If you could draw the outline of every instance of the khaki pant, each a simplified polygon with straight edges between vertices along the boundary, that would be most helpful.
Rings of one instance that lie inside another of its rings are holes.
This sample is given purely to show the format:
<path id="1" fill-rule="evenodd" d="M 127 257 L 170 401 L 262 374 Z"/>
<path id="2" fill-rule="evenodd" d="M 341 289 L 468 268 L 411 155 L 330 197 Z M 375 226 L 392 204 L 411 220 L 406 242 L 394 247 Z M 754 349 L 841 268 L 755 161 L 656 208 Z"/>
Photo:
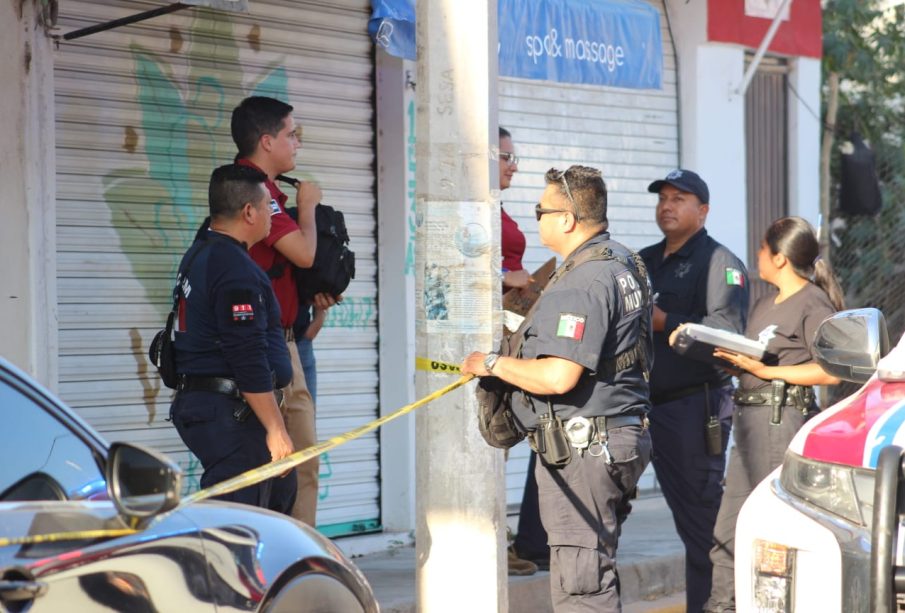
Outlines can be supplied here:
<path id="1" fill-rule="evenodd" d="M 315 418 L 315 406 L 307 387 L 296 344 L 293 339 L 287 342 L 292 368 L 292 381 L 284 390 L 284 400 L 281 409 L 289 436 L 296 451 L 312 446 L 317 442 Z M 319 458 L 315 457 L 295 468 L 298 484 L 298 493 L 295 504 L 292 509 L 291 516 L 313 527 L 315 526 L 318 491 Z"/>

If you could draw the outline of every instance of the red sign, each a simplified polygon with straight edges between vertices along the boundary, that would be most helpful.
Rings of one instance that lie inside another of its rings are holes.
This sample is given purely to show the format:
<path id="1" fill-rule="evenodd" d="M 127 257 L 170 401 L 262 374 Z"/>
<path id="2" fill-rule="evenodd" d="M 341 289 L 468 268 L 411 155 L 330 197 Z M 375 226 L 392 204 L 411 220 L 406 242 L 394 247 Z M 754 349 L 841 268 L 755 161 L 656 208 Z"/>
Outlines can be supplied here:
<path id="1" fill-rule="evenodd" d="M 708 40 L 712 42 L 722 42 L 740 44 L 753 49 L 758 48 L 772 23 L 772 19 L 756 16 L 769 13 L 770 7 L 782 4 L 779 0 L 708 0 Z M 822 54 L 822 20 L 820 0 L 790 0 L 789 19 L 782 22 L 768 50 L 777 54 L 820 58 Z"/>

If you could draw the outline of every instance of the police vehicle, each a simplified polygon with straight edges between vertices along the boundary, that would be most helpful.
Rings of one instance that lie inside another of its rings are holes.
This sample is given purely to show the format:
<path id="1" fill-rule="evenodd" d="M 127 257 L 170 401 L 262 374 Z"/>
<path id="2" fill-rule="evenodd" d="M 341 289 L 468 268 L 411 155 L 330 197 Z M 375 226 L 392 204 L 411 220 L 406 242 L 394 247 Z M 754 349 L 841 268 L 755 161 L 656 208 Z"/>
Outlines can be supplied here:
<path id="1" fill-rule="evenodd" d="M 843 379 L 864 384 L 860 390 L 808 421 L 789 446 L 783 464 L 757 487 L 740 512 L 736 534 L 736 605 L 738 611 L 843 613 L 905 611 L 905 530 L 901 530 L 905 500 L 902 470 L 902 450 L 905 446 L 905 336 L 890 353 L 883 314 L 873 308 L 841 312 L 827 319 L 818 330 L 814 345 L 818 361 L 825 370 Z"/>

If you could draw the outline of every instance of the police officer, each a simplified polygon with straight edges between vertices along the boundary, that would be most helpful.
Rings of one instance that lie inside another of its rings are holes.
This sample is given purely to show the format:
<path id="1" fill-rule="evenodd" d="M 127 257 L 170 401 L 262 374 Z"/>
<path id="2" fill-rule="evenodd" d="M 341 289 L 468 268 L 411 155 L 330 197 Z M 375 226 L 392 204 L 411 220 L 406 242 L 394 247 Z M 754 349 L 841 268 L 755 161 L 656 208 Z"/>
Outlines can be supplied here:
<path id="1" fill-rule="evenodd" d="M 550 544 L 551 593 L 554 611 L 621 611 L 615 562 L 619 530 L 631 507 L 628 501 L 651 455 L 645 416 L 649 408 L 649 392 L 646 378 L 651 349 L 649 290 L 644 265 L 633 262 L 631 252 L 608 235 L 606 186 L 599 170 L 575 165 L 564 172 L 551 169 L 545 176 L 547 186 L 535 210 L 541 241 L 565 260 L 522 327 L 525 340 L 519 357 L 501 357 L 495 353 L 472 352 L 463 362 L 461 371 L 479 376 L 496 376 L 515 387 L 517 419 L 527 428 L 541 461 L 536 468 L 541 518 Z M 600 259 L 585 259 L 588 253 L 606 254 Z"/>
<path id="2" fill-rule="evenodd" d="M 270 227 L 270 196 L 264 186 L 267 176 L 253 168 L 229 164 L 213 171 L 209 188 L 210 228 L 192 245 L 183 258 L 177 279 L 178 315 L 174 344 L 178 377 L 177 393 L 171 407 L 170 416 L 184 442 L 200 461 L 204 469 L 200 486 L 207 487 L 269 462 L 289 456 L 293 450 L 273 389 L 285 386 L 293 375 L 280 324 L 279 308 L 266 274 L 250 259 L 248 248 L 268 235 Z M 296 483 L 293 478 L 276 478 L 224 495 L 222 499 L 260 506 L 289 514 L 296 497 Z"/>
<path id="3" fill-rule="evenodd" d="M 692 322 L 743 334 L 748 307 L 748 274 L 739 259 L 708 235 L 704 226 L 709 208 L 709 188 L 697 174 L 689 170 L 678 169 L 669 173 L 665 179 L 652 182 L 648 190 L 659 195 L 655 219 L 665 239 L 640 251 L 652 279 L 655 300 L 653 319 L 655 360 L 651 378 L 651 398 L 650 429 L 655 452 L 653 462 L 658 480 L 686 549 L 686 608 L 689 613 L 700 612 L 711 591 L 711 566 L 709 555 L 717 513 L 720 506 L 726 447 L 732 412 L 732 387 L 730 377 L 725 371 L 707 363 L 684 358 L 670 348 L 670 338 L 682 324 Z M 708 426 L 713 436 L 711 448 L 707 443 Z"/>

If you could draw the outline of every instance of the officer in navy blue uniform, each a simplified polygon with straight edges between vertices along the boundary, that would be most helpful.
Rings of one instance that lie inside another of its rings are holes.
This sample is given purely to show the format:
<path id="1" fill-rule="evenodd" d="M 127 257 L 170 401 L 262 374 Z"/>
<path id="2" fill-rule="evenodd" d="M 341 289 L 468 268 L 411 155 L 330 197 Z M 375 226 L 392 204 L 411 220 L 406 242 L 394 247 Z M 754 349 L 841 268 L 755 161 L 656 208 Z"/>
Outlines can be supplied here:
<path id="1" fill-rule="evenodd" d="M 177 279 L 178 315 L 174 346 L 179 380 L 170 416 L 184 442 L 205 468 L 200 486 L 207 487 L 269 462 L 287 457 L 293 450 L 274 391 L 288 384 L 291 377 L 291 366 L 280 323 L 279 308 L 266 273 L 248 256 L 249 247 L 266 236 L 270 228 L 270 197 L 264 185 L 267 178 L 261 171 L 240 165 L 227 165 L 214 170 L 209 189 L 210 229 L 193 244 L 183 258 Z M 263 507 L 288 514 L 296 497 L 296 479 L 279 477 L 225 495 L 220 498 Z"/>
<path id="2" fill-rule="evenodd" d="M 536 468 L 541 519 L 550 545 L 551 593 L 554 611 L 621 611 L 615 560 L 619 528 L 630 510 L 630 499 L 650 456 L 651 445 L 645 417 L 650 405 L 647 377 L 651 354 L 649 282 L 641 264 L 634 262 L 631 252 L 608 236 L 606 187 L 599 170 L 574 165 L 564 172 L 551 169 L 545 176 L 547 185 L 536 211 L 541 241 L 565 260 L 522 327 L 525 340 L 520 355 L 511 357 L 474 352 L 462 364 L 462 372 L 497 377 L 516 387 L 512 405 L 540 458 Z M 607 253 L 607 258 L 582 261 L 588 252 Z M 568 452 L 556 458 L 555 447 Z"/>
<path id="3" fill-rule="evenodd" d="M 725 371 L 710 364 L 681 357 L 669 345 L 681 324 L 694 322 L 740 334 L 744 332 L 748 307 L 748 281 L 746 269 L 738 258 L 708 235 L 704 226 L 709 208 L 709 191 L 705 182 L 693 171 L 679 169 L 650 184 L 649 191 L 660 194 L 655 217 L 665 239 L 640 251 L 652 280 L 655 299 L 653 320 L 655 357 L 651 378 L 651 401 L 650 426 L 654 449 L 653 462 L 658 480 L 686 549 L 686 610 L 690 613 L 699 613 L 710 593 L 712 565 L 709 558 L 715 523 L 721 500 L 726 448 L 732 415 L 731 378 Z M 714 429 L 715 448 L 708 448 L 706 436 L 708 425 Z"/>

